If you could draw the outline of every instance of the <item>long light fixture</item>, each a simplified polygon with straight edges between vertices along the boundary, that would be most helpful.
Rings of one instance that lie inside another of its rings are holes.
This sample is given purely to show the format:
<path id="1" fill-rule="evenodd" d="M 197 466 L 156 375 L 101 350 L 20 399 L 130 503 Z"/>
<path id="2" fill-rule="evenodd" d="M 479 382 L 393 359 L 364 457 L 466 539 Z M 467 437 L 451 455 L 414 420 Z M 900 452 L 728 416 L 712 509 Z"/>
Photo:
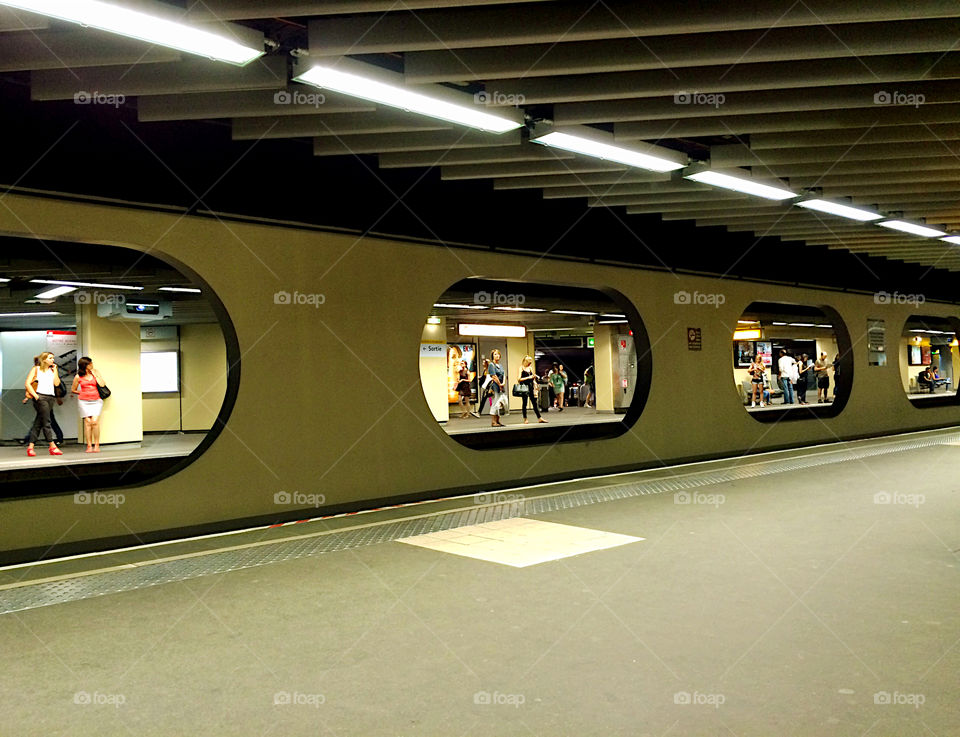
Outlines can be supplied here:
<path id="1" fill-rule="evenodd" d="M 662 173 L 684 168 L 688 162 L 687 154 L 653 145 L 645 145 L 641 151 L 634 148 L 627 148 L 614 144 L 613 136 L 602 131 L 584 126 L 574 126 L 556 130 L 542 124 L 534 127 L 530 135 L 531 142 L 626 165 L 637 168 Z"/>
<path id="2" fill-rule="evenodd" d="M 467 336 L 494 337 L 508 337 L 522 338 L 526 337 L 526 326 L 516 325 L 480 324 L 470 323 L 458 323 L 458 335 Z"/>
<path id="3" fill-rule="evenodd" d="M 58 286 L 44 291 L 36 295 L 35 294 L 35 299 L 53 299 L 71 292 L 76 291 L 77 287 L 67 286 Z"/>
<path id="4" fill-rule="evenodd" d="M 797 197 L 797 194 L 784 188 L 763 184 L 749 178 L 749 173 L 743 170 L 743 176 L 736 176 L 707 169 L 700 169 L 684 175 L 684 178 L 704 184 L 742 193 L 752 195 L 771 200 L 783 200 Z"/>
<path id="5" fill-rule="evenodd" d="M 960 245 L 960 236 L 952 235 L 954 236 L 949 236 L 941 238 L 940 240 L 956 245 Z"/>
<path id="6" fill-rule="evenodd" d="M 624 319 L 622 320 L 599 320 L 597 324 L 603 325 L 608 324 L 627 324 L 628 320 Z"/>
<path id="7" fill-rule="evenodd" d="M 202 290 L 198 288 L 174 287 L 159 287 L 158 291 L 168 292 L 191 293 L 202 293 Z"/>
<path id="8" fill-rule="evenodd" d="M 558 314 L 572 315 L 589 316 L 594 316 L 598 314 L 595 312 L 584 311 L 570 310 L 551 310 L 551 313 Z"/>
<path id="9" fill-rule="evenodd" d="M 762 334 L 760 329 L 748 329 L 744 330 L 737 330 L 733 332 L 733 340 L 759 340 Z"/>
<path id="10" fill-rule="evenodd" d="M 0 318 L 11 317 L 23 317 L 46 316 L 50 316 L 61 315 L 62 313 L 58 311 L 39 311 L 37 312 L 22 312 L 0 313 Z"/>
<path id="11" fill-rule="evenodd" d="M 827 200 L 815 198 L 796 202 L 795 204 L 800 207 L 859 221 L 864 222 L 877 220 L 883 217 L 881 214 L 868 210 L 838 203 Z"/>
<path id="12" fill-rule="evenodd" d="M 31 279 L 29 282 L 34 283 L 56 285 L 78 287 L 98 288 L 124 290 L 143 290 L 144 286 L 138 286 L 109 284 L 93 283 L 73 281 L 38 279 Z"/>
<path id="13" fill-rule="evenodd" d="M 437 308 L 463 309 L 484 310 L 489 308 L 483 305 L 474 305 L 450 303 L 435 303 L 433 306 Z"/>
<path id="14" fill-rule="evenodd" d="M 516 306 L 498 306 L 493 308 L 493 310 L 505 311 L 520 312 L 546 312 L 546 309 L 542 308 L 514 307 Z"/>
<path id="15" fill-rule="evenodd" d="M 246 65 L 264 54 L 263 44 L 253 48 L 226 36 L 162 17 L 166 13 L 177 9 L 156 3 L 157 15 L 127 8 L 117 4 L 98 0 L 0 0 L 0 5 L 17 8 L 163 46 L 240 66 Z M 249 30 L 238 26 L 235 32 L 247 36 Z"/>
<path id="16" fill-rule="evenodd" d="M 945 232 L 931 228 L 900 220 L 888 220 L 877 223 L 877 225 L 887 228 L 923 237 L 939 237 L 946 236 Z"/>
<path id="17" fill-rule="evenodd" d="M 403 75 L 363 62 L 343 57 L 335 57 L 307 67 L 300 61 L 292 80 L 408 111 L 494 133 L 503 133 L 523 126 L 523 115 L 518 109 L 512 114 L 505 112 L 496 114 L 480 109 L 481 105 L 474 97 L 439 85 L 420 86 L 417 90 L 406 84 Z"/>

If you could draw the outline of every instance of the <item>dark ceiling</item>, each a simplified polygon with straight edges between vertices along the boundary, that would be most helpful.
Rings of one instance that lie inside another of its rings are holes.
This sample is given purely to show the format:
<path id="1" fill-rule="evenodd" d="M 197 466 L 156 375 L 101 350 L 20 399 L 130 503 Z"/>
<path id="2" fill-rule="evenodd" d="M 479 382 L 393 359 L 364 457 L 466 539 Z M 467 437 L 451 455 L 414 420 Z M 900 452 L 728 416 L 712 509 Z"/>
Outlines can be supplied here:
<path id="1" fill-rule="evenodd" d="M 142 122 L 145 95 L 129 94 L 122 105 L 79 105 L 70 100 L 31 100 L 33 62 L 13 63 L 0 51 L 0 99 L 6 140 L 15 142 L 0 158 L 0 181 L 3 185 L 307 223 L 320 226 L 569 258 L 864 291 L 922 291 L 928 299 L 956 300 L 958 296 L 949 264 L 921 253 L 920 264 L 886 259 L 904 257 L 900 238 L 875 249 L 872 241 L 816 245 L 819 224 L 785 226 L 744 218 L 748 229 L 730 233 L 719 220 L 730 215 L 734 227 L 746 211 L 725 210 L 722 196 L 712 204 L 718 225 L 697 225 L 696 205 L 680 196 L 639 194 L 633 207 L 643 210 L 647 199 L 658 212 L 627 214 L 631 196 L 590 208 L 587 196 L 546 200 L 543 187 L 501 189 L 496 166 L 480 178 L 449 178 L 456 165 L 387 167 L 377 153 L 313 156 L 313 136 L 292 131 L 284 137 L 238 140 L 238 125 L 263 120 L 228 112 L 203 118 Z M 425 76 L 428 69 L 448 68 L 460 52 L 491 73 L 511 77 L 511 54 L 499 54 L 481 28 L 471 35 L 457 25 L 437 44 L 408 28 L 407 36 L 389 34 L 415 16 L 438 23 L 471 18 L 470 13 L 502 13 L 544 19 L 526 38 L 514 28 L 503 30 L 502 45 L 512 45 L 523 60 L 541 45 L 547 56 L 528 78 L 502 79 L 434 72 L 434 82 L 458 85 L 469 91 L 495 86 L 524 89 L 535 114 L 572 116 L 576 104 L 591 104 L 589 124 L 608 130 L 641 123 L 637 102 L 663 108 L 663 101 L 635 88 L 656 65 L 648 57 L 675 49 L 676 88 L 712 64 L 721 70 L 730 54 L 760 54 L 730 74 L 733 100 L 728 118 L 706 110 L 702 119 L 680 105 L 675 120 L 658 114 L 659 124 L 691 127 L 691 134 L 673 138 L 643 134 L 698 160 L 720 155 L 724 144 L 751 144 L 750 130 L 770 128 L 751 123 L 760 110 L 796 110 L 795 117 L 823 115 L 822 129 L 832 128 L 833 113 L 822 112 L 825 98 L 849 95 L 847 64 L 870 53 L 868 66 L 888 70 L 883 52 L 903 51 L 904 65 L 945 40 L 910 43 L 897 37 L 896 28 L 937 19 L 957 31 L 945 3 L 880 3 L 859 22 L 843 20 L 852 35 L 842 43 L 811 52 L 816 24 L 810 19 L 763 25 L 778 3 L 768 3 L 750 26 L 744 4 L 720 3 L 711 13 L 684 5 L 671 27 L 667 10 L 658 10 L 647 39 L 638 29 L 625 34 L 592 4 L 579 4 L 591 31 L 551 37 L 549 18 L 569 12 L 578 4 L 560 2 L 482 3 L 472 8 L 445 8 L 442 1 L 419 3 L 435 7 L 416 13 L 389 12 L 392 3 L 326 2 L 324 14 L 265 17 L 270 9 L 318 9 L 323 3 L 255 3 L 221 0 L 202 4 L 226 19 L 262 30 L 277 46 L 272 56 L 322 43 L 307 32 L 312 20 L 328 23 L 333 37 L 366 20 L 370 31 L 357 40 L 356 56 Z M 781 56 L 815 60 L 790 69 L 771 67 L 771 38 L 789 46 Z M 693 130 L 707 118 L 724 124 L 729 133 Z M 771 102 L 772 90 L 793 90 L 797 103 Z M 0 43 L 19 34 L 48 34 L 66 31 L 55 24 L 48 30 L 3 33 Z M 903 202 L 914 202 L 923 186 L 904 183 Z M 87 67 L 71 61 L 82 78 L 108 67 Z M 851 14 L 852 3 L 835 3 L 836 15 Z M 630 88 L 630 92 L 589 93 L 592 83 L 598 89 Z M 872 31 L 873 46 L 852 39 Z M 279 116 L 284 126 L 297 119 L 322 116 Z M 835 158 L 821 167 L 825 177 L 839 162 Z M 863 179 L 884 181 L 883 172 L 863 174 Z M 833 87 L 821 78 L 836 70 Z M 598 118 L 618 108 L 629 113 Z M 747 83 L 751 69 L 761 82 Z M 761 234 L 782 231 L 783 239 Z M 393 139 L 411 135 L 399 129 Z"/>

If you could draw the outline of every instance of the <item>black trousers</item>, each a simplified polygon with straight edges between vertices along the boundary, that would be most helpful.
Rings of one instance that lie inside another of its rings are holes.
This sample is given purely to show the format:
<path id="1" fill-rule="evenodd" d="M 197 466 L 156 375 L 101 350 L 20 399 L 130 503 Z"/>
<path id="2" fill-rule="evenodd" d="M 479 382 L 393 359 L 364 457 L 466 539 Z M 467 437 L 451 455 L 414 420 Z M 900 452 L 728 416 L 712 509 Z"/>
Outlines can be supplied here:
<path id="1" fill-rule="evenodd" d="M 541 418 L 538 402 L 532 395 L 528 394 L 521 395 L 522 403 L 522 413 L 523 419 L 527 419 L 527 405 L 529 401 L 538 419 Z"/>
<path id="2" fill-rule="evenodd" d="M 55 396 L 40 394 L 38 400 L 34 400 L 33 404 L 36 411 L 36 417 L 30 432 L 28 443 L 35 443 L 39 437 L 41 429 L 47 442 L 54 442 L 54 433 L 51 424 L 56 401 Z"/>
<path id="3" fill-rule="evenodd" d="M 795 391 L 798 398 L 798 402 L 806 402 L 807 382 L 807 378 L 801 378 L 796 381 L 795 387 Z"/>

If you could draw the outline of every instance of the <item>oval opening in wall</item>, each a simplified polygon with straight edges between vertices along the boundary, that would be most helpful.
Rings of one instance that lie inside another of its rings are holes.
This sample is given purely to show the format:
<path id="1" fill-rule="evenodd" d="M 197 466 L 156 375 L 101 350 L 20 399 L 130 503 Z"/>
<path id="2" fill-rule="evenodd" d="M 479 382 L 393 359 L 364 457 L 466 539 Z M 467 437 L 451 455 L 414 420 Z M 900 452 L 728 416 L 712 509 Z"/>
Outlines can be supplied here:
<path id="1" fill-rule="evenodd" d="M 3 382 L 0 427 L 0 499 L 77 492 L 78 503 L 95 503 L 105 489 L 140 485 L 176 473 L 204 452 L 223 428 L 233 406 L 239 383 L 239 354 L 236 336 L 222 303 L 206 283 L 182 265 L 175 265 L 152 254 L 120 247 L 4 238 L 5 252 L 17 254 L 0 265 L 0 374 Z"/>
<path id="2" fill-rule="evenodd" d="M 960 404 L 960 397 L 957 392 L 957 382 L 960 377 L 960 354 L 957 337 L 960 333 L 960 319 L 952 317 L 941 317 L 912 315 L 906 321 L 897 347 L 901 380 L 905 394 L 914 406 L 920 409 Z"/>
<path id="3" fill-rule="evenodd" d="M 626 432 L 638 418 L 649 393 L 651 366 L 649 339 L 638 312 L 622 294 L 607 288 L 476 278 L 462 280 L 437 297 L 422 329 L 419 359 L 423 394 L 434 417 L 454 440 L 473 449 L 505 448 L 615 437 Z"/>
<path id="4" fill-rule="evenodd" d="M 827 306 L 820 306 L 754 302 L 742 314 L 733 333 L 731 358 L 734 388 L 747 413 L 760 422 L 834 417 L 842 410 L 848 399 L 853 379 L 853 364 L 850 338 L 846 327 L 836 310 Z"/>

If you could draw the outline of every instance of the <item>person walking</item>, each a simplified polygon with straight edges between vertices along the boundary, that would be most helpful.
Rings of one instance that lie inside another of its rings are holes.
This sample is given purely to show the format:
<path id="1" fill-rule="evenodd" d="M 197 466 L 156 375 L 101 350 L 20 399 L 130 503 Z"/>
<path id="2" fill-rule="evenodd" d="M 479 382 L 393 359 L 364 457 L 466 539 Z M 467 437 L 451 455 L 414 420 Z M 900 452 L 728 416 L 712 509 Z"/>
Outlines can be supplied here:
<path id="1" fill-rule="evenodd" d="M 584 399 L 584 406 L 595 408 L 595 370 L 593 365 L 590 365 L 586 370 L 584 374 L 584 384 L 586 388 L 587 395 Z"/>
<path id="2" fill-rule="evenodd" d="M 780 382 L 783 393 L 783 404 L 793 404 L 795 400 L 794 393 L 794 380 L 793 376 L 796 364 L 796 360 L 788 354 L 785 349 L 781 349 L 778 361 L 779 377 Z"/>
<path id="3" fill-rule="evenodd" d="M 100 396 L 98 387 L 106 385 L 100 373 L 94 368 L 92 359 L 85 356 L 78 359 L 77 374 L 74 378 L 71 389 L 72 393 L 78 394 L 78 402 L 84 425 L 84 437 L 86 444 L 86 453 L 100 453 L 100 417 L 103 405 L 103 400 Z"/>
<path id="4" fill-rule="evenodd" d="M 825 352 L 821 352 L 820 356 L 814 366 L 815 373 L 817 381 L 818 394 L 817 403 L 828 403 L 829 379 L 829 370 L 831 365 Z"/>
<path id="5" fill-rule="evenodd" d="M 499 350 L 494 349 L 491 353 L 487 371 L 490 380 L 488 386 L 492 393 L 491 409 L 490 410 L 492 427 L 503 427 L 500 417 L 500 409 L 507 399 L 504 389 L 504 383 L 505 373 L 500 363 L 501 355 Z"/>
<path id="6" fill-rule="evenodd" d="M 51 417 L 56 400 L 56 387 L 60 385 L 60 379 L 53 352 L 46 351 L 40 354 L 38 364 L 32 367 L 25 382 L 25 387 L 27 392 L 33 400 L 36 416 L 28 440 L 27 455 L 31 457 L 36 456 L 34 445 L 42 429 L 45 439 L 49 444 L 49 454 L 58 456 L 64 454 L 57 447 L 54 441 L 54 435 L 51 425 Z"/>
<path id="7" fill-rule="evenodd" d="M 535 372 L 535 368 L 533 364 L 533 358 L 527 354 L 522 360 L 518 380 L 518 385 L 527 387 L 527 393 L 521 393 L 523 424 L 528 424 L 527 413 L 528 399 L 532 406 L 533 410 L 537 417 L 539 423 L 546 423 L 540 413 L 539 404 L 537 396 L 537 384 L 538 378 Z"/>

